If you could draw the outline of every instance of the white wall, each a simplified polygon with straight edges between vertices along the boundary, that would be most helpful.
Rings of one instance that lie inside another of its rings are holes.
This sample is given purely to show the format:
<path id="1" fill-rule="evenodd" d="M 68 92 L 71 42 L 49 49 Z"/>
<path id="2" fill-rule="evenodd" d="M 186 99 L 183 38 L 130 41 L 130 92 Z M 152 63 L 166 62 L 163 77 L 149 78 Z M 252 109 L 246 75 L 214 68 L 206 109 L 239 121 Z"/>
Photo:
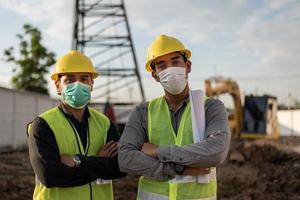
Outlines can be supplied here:
<path id="1" fill-rule="evenodd" d="M 26 92 L 8 89 L 0 87 L 0 150 L 8 147 L 12 148 L 16 148 L 22 146 L 26 144 L 26 128 L 27 124 L 31 121 L 37 116 L 50 108 L 55 106 L 58 104 L 58 100 L 50 99 L 50 96 L 38 94 L 30 92 Z M 290 111 L 286 110 L 278 111 L 278 120 L 279 122 L 281 135 L 291 135 L 291 134 L 300 136 L 300 110 L 294 110 Z M 115 111 L 119 122 L 126 122 L 129 114 L 132 107 L 129 107 L 124 110 L 116 109 Z M 93 103 L 91 106 L 96 108 L 97 110 L 102 111 L 104 107 Z"/>
<path id="2" fill-rule="evenodd" d="M 30 92 L 26 92 L 8 89 L 0 87 L 0 145 L 1 149 L 8 148 L 6 147 L 15 148 L 26 144 L 26 128 L 27 124 L 40 114 L 53 106 L 57 105 L 57 100 L 50 99 L 47 95 L 43 95 Z"/>
<path id="3" fill-rule="evenodd" d="M 27 141 L 26 128 L 28 123 L 32 121 L 35 117 L 47 110 L 59 104 L 58 100 L 52 99 L 49 96 L 35 93 L 8 89 L 0 87 L 0 151 L 4 151 L 12 148 L 13 149 L 26 145 Z M 116 105 L 115 110 L 116 118 L 119 123 L 125 123 L 133 106 L 128 106 L 120 108 L 119 109 Z M 103 105 L 93 103 L 89 105 L 101 112 L 103 111 Z"/>
<path id="4" fill-rule="evenodd" d="M 290 135 L 300 136 L 300 110 L 280 110 L 277 115 L 280 127 L 280 133 L 285 136 Z"/>

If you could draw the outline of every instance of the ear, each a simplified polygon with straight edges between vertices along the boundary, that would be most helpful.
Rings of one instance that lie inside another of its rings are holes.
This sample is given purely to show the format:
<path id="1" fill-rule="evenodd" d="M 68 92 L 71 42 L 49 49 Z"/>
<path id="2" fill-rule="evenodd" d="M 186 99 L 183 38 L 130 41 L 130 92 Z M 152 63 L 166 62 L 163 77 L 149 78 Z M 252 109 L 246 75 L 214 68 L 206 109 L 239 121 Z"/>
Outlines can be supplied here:
<path id="1" fill-rule="evenodd" d="M 94 79 L 92 77 L 91 82 L 92 82 L 91 87 L 91 91 L 93 91 Z"/>
<path id="2" fill-rule="evenodd" d="M 58 95 L 61 95 L 61 89 L 60 84 L 60 80 L 61 79 L 55 81 L 55 83 L 56 91 Z"/>
<path id="3" fill-rule="evenodd" d="M 188 75 L 191 71 L 191 66 L 192 64 L 190 60 L 187 60 L 186 63 L 185 62 L 187 69 L 186 67 L 186 72 Z"/>
<path id="4" fill-rule="evenodd" d="M 160 80 L 155 71 L 152 71 L 151 73 L 152 77 L 157 81 L 155 82 L 160 82 Z"/>

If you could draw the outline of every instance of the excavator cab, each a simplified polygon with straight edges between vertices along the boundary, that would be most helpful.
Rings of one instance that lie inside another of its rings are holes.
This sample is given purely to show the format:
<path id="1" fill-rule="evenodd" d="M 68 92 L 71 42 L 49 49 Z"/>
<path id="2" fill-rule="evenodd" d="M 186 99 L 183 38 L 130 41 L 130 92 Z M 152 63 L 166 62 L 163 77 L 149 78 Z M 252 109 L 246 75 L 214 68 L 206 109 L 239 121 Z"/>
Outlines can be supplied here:
<path id="1" fill-rule="evenodd" d="M 234 108 L 229 111 L 228 115 L 229 125 L 233 138 L 241 138 L 264 139 L 278 139 L 280 134 L 279 133 L 279 127 L 277 117 L 277 101 L 275 97 L 269 96 L 245 96 L 244 105 L 242 105 L 242 100 L 238 84 L 234 80 L 230 79 L 225 79 L 221 77 L 218 77 L 205 80 L 205 87 L 206 97 L 217 98 L 222 94 L 228 94 L 232 97 L 234 104 Z"/>
<path id="2" fill-rule="evenodd" d="M 243 109 L 243 123 L 242 128 L 241 137 L 246 138 L 260 138 L 275 139 L 279 138 L 279 128 L 277 120 L 277 101 L 276 97 L 266 95 L 262 96 L 256 96 L 250 95 L 252 96 L 245 96 L 245 101 Z"/>

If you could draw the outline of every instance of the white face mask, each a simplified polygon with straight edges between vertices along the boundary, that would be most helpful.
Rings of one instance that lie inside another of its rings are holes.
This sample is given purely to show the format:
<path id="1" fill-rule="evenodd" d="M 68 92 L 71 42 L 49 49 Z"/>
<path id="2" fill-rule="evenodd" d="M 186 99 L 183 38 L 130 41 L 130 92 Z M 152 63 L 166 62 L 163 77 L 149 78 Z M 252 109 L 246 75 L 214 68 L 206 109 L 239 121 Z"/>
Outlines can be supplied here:
<path id="1" fill-rule="evenodd" d="M 187 84 L 186 74 L 185 72 L 185 68 L 181 67 L 168 67 L 168 68 L 162 71 L 157 74 L 160 79 L 160 82 L 164 89 L 171 94 L 175 95 L 179 94 L 183 91 Z"/>

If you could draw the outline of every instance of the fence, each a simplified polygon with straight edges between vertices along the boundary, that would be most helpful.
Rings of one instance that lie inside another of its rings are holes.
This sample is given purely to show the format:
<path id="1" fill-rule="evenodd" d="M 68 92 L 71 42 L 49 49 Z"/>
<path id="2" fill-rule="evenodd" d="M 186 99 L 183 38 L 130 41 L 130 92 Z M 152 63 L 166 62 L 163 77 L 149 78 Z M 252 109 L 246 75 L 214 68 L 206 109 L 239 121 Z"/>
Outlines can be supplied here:
<path id="1" fill-rule="evenodd" d="M 28 123 L 32 121 L 35 117 L 54 106 L 58 105 L 59 100 L 51 99 L 48 95 L 44 95 L 32 92 L 13 90 L 5 88 L 0 87 L 0 151 L 6 151 L 11 149 L 15 149 L 26 145 L 26 128 Z M 115 113 L 118 124 L 124 125 L 127 119 L 132 108 L 132 106 L 114 106 Z M 91 103 L 90 106 L 93 107 L 99 111 L 103 111 L 104 105 L 97 103 Z"/>
<path id="2" fill-rule="evenodd" d="M 0 87 L 0 151 L 11 149 L 15 149 L 19 147 L 26 145 L 26 128 L 27 124 L 31 121 L 37 116 L 50 108 L 55 106 L 58 104 L 58 100 L 52 99 L 48 96 L 30 92 L 14 90 L 4 88 Z M 300 110 L 282 110 L 278 112 L 278 118 L 280 127 L 280 131 L 281 135 L 295 135 L 300 136 Z M 127 119 L 132 108 L 132 106 L 125 107 L 115 107 L 116 116 L 118 123 L 125 123 Z M 100 111 L 104 110 L 103 109 L 103 105 L 94 103 L 90 105 Z"/>
<path id="3" fill-rule="evenodd" d="M 281 135 L 285 136 L 289 135 L 298 136 L 300 137 L 300 110 L 279 110 L 277 116 L 278 114 L 278 119 L 280 127 L 280 131 Z"/>
<path id="4" fill-rule="evenodd" d="M 45 95 L 38 94 L 31 92 L 26 92 L 8 89 L 0 87 L 0 145 L 1 149 L 10 148 L 16 148 L 22 146 L 26 143 L 26 128 L 27 124 L 31 121 L 37 116 L 43 112 L 57 104 L 57 100 L 50 99 L 49 96 Z"/>

